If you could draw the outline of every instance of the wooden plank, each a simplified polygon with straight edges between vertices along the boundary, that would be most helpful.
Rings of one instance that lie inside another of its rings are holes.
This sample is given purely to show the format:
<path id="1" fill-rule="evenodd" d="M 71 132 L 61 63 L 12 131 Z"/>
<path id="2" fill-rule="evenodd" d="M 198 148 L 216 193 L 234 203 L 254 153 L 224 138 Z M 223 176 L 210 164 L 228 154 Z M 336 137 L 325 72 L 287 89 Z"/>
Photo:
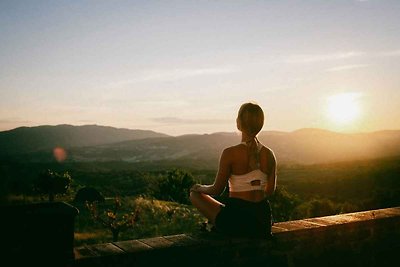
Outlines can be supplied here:
<path id="1" fill-rule="evenodd" d="M 400 207 L 395 207 L 391 208 L 381 209 L 375 210 L 365 211 L 336 215 L 319 217 L 315 218 L 305 219 L 308 220 L 313 220 L 318 223 L 327 223 L 327 225 L 340 224 L 351 223 L 355 223 L 358 221 L 363 221 L 384 218 L 395 217 L 400 216 Z"/>
<path id="2" fill-rule="evenodd" d="M 358 221 L 360 220 L 355 217 L 347 215 L 336 215 L 338 216 L 334 216 L 324 217 L 323 219 L 328 221 L 333 222 L 336 224 L 342 224 L 353 223 L 360 222 Z"/>
<path id="3" fill-rule="evenodd" d="M 287 229 L 277 226 L 276 225 L 278 224 L 276 224 L 272 226 L 272 232 L 273 234 L 283 232 L 288 231 Z"/>
<path id="4" fill-rule="evenodd" d="M 357 219 L 360 222 L 371 220 L 375 219 L 375 217 L 373 213 L 369 212 L 358 212 L 356 213 L 350 213 L 345 215 L 349 216 L 353 216 L 352 217 Z"/>
<path id="5" fill-rule="evenodd" d="M 89 248 L 91 247 L 85 246 L 81 246 L 79 247 L 75 247 L 74 250 L 75 260 L 78 260 L 84 258 L 95 257 L 99 255 L 94 251 Z"/>
<path id="6" fill-rule="evenodd" d="M 315 223 L 327 225 L 326 226 L 340 225 L 344 225 L 348 224 L 361 223 L 359 222 L 364 221 L 357 217 L 352 215 L 338 215 L 336 216 L 330 216 L 307 219 Z"/>
<path id="7" fill-rule="evenodd" d="M 330 218 L 331 216 L 327 217 L 324 217 L 312 218 L 312 221 L 316 223 L 321 224 L 328 226 L 330 226 L 340 224 L 338 221 L 332 220 Z"/>
<path id="8" fill-rule="evenodd" d="M 327 226 L 328 225 L 330 224 L 323 223 L 319 221 L 315 220 L 313 219 L 315 218 L 310 218 L 308 219 L 304 219 L 304 221 L 306 221 L 318 226 L 323 227 Z"/>
<path id="9" fill-rule="evenodd" d="M 174 243 L 174 246 L 186 246 L 193 245 L 201 243 L 201 242 L 185 234 L 180 234 L 176 235 L 164 236 L 164 238 Z"/>
<path id="10" fill-rule="evenodd" d="M 297 220 L 295 221 L 291 221 L 280 223 L 278 227 L 281 228 L 285 229 L 289 231 L 295 231 L 308 229 L 313 228 L 318 228 L 322 226 L 319 224 L 314 223 L 310 221 L 302 220 Z"/>
<path id="11" fill-rule="evenodd" d="M 97 244 L 90 246 L 90 249 L 94 251 L 101 256 L 105 256 L 112 255 L 120 254 L 124 253 L 124 251 L 118 247 L 111 243 L 104 243 L 102 244 Z"/>
<path id="12" fill-rule="evenodd" d="M 128 253 L 132 253 L 141 251 L 150 250 L 152 249 L 152 247 L 144 243 L 137 240 L 126 240 L 128 241 L 113 242 L 114 245 L 118 247 L 124 251 Z"/>
<path id="13" fill-rule="evenodd" d="M 400 215 L 400 210 L 399 210 L 395 208 L 387 208 L 389 209 L 385 209 L 370 211 L 373 214 L 374 218 L 380 218 L 395 217 L 399 217 Z"/>
<path id="14" fill-rule="evenodd" d="M 139 239 L 139 241 L 155 249 L 162 248 L 170 247 L 173 246 L 173 242 L 163 237 L 153 237 L 155 238 Z"/>

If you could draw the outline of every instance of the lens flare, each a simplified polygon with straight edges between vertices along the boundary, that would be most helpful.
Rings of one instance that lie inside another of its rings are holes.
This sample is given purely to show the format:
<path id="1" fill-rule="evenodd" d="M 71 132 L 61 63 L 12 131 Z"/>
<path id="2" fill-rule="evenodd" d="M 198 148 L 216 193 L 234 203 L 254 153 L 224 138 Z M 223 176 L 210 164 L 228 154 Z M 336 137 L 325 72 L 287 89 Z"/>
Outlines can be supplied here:
<path id="1" fill-rule="evenodd" d="M 55 147 L 53 150 L 53 155 L 56 160 L 56 161 L 61 162 L 65 161 L 67 157 L 67 153 L 66 152 L 63 148 L 59 147 Z"/>

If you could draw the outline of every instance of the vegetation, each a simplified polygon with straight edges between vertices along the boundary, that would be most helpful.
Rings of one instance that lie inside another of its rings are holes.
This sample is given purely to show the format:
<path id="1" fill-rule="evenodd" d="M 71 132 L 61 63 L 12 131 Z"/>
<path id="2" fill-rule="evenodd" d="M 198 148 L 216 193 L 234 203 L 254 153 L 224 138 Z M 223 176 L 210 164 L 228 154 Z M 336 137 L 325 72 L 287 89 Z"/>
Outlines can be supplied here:
<path id="1" fill-rule="evenodd" d="M 75 222 L 75 245 L 108 242 L 116 238 L 112 231 L 118 232 L 118 240 L 123 240 L 181 233 L 195 233 L 200 230 L 205 220 L 188 202 L 188 188 L 195 182 L 212 183 L 217 170 L 176 169 L 156 170 L 150 169 L 146 171 L 136 169 L 132 164 L 120 162 L 83 163 L 23 163 L 2 161 L 0 165 L 1 178 L 0 183 L 1 203 L 32 202 L 42 201 L 41 196 L 32 186 L 41 172 L 49 169 L 59 177 L 68 172 L 73 179 L 66 194 L 58 194 L 58 200 L 69 202 L 80 210 Z M 384 159 L 313 165 L 280 165 L 278 171 L 278 188 L 270 200 L 275 222 L 395 206 L 400 206 L 400 158 L 395 157 Z M 92 211 L 83 204 L 73 202 L 76 191 L 87 186 L 93 187 L 106 197 L 106 201 L 91 207 Z M 224 194 L 217 198 L 223 202 L 228 190 L 225 190 Z M 120 196 L 120 203 L 116 207 L 115 195 Z M 92 212 L 94 207 L 97 213 Z"/>
<path id="2" fill-rule="evenodd" d="M 120 232 L 124 231 L 135 226 L 139 218 L 139 208 L 137 207 L 129 213 L 125 213 L 121 215 L 120 212 L 122 204 L 120 198 L 116 197 L 114 201 L 114 205 L 113 209 L 108 209 L 99 214 L 97 202 L 87 202 L 86 205 L 87 208 L 90 212 L 91 216 L 94 220 L 94 221 L 98 222 L 107 229 L 111 231 L 113 239 L 113 241 L 118 241 Z"/>
<path id="3" fill-rule="evenodd" d="M 72 181 L 72 179 L 68 172 L 60 173 L 47 169 L 47 170 L 39 174 L 37 179 L 34 184 L 34 189 L 37 193 L 42 194 L 48 195 L 49 202 L 53 202 L 56 195 L 61 194 L 65 194 L 69 188 Z"/>
<path id="4" fill-rule="evenodd" d="M 163 235 L 169 235 L 185 233 L 194 233 L 199 230 L 201 225 L 206 220 L 190 205 L 185 205 L 174 202 L 162 201 L 147 197 L 138 196 L 136 197 L 120 197 L 123 204 L 119 210 L 119 214 L 131 214 L 137 212 L 137 217 L 134 223 L 119 233 L 118 240 L 123 240 L 153 237 Z M 77 204 L 77 208 L 81 211 L 75 222 L 75 245 L 109 242 L 114 238 L 109 229 L 98 223 L 94 223 L 90 211 L 83 205 Z M 107 199 L 105 203 L 98 203 L 97 208 L 104 211 L 112 209 L 115 204 L 114 199 Z"/>
<path id="5" fill-rule="evenodd" d="M 184 204 L 190 204 L 189 196 L 189 192 L 191 187 L 196 183 L 193 177 L 190 173 L 177 169 L 173 169 L 175 170 L 167 171 L 165 175 L 161 175 L 161 176 L 157 181 L 156 187 L 153 193 L 153 196 L 158 199 L 163 200 L 171 201 Z"/>

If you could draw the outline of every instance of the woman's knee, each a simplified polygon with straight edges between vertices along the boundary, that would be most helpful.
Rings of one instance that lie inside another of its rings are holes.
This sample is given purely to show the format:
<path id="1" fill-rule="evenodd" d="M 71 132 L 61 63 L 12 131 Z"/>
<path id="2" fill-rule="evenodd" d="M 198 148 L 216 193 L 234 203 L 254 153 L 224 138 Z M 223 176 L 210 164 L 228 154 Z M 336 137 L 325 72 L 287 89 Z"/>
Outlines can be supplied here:
<path id="1" fill-rule="evenodd" d="M 193 205 L 194 203 L 194 201 L 195 203 L 197 199 L 198 200 L 200 196 L 200 193 L 198 192 L 192 191 L 191 190 L 190 195 L 189 197 Z"/>

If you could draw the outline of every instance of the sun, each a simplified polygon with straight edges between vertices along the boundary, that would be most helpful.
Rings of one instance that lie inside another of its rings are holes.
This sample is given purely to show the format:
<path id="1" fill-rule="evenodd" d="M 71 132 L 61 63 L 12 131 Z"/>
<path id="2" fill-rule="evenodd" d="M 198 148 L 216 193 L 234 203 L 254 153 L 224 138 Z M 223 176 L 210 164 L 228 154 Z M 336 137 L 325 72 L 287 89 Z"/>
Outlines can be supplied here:
<path id="1" fill-rule="evenodd" d="M 358 101 L 360 94 L 351 92 L 338 94 L 328 97 L 327 113 L 330 120 L 336 123 L 341 124 L 348 124 L 355 121 L 360 115 L 360 107 Z"/>

